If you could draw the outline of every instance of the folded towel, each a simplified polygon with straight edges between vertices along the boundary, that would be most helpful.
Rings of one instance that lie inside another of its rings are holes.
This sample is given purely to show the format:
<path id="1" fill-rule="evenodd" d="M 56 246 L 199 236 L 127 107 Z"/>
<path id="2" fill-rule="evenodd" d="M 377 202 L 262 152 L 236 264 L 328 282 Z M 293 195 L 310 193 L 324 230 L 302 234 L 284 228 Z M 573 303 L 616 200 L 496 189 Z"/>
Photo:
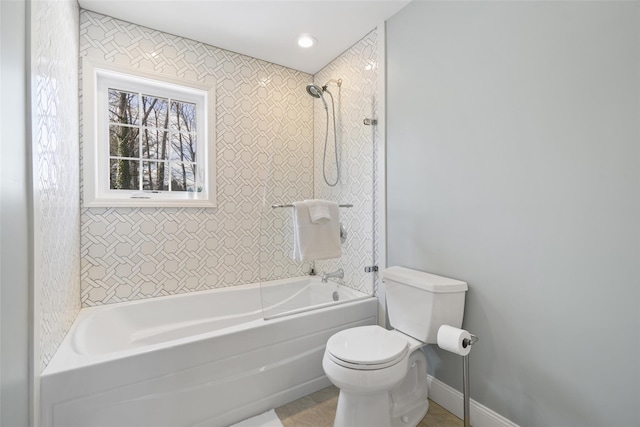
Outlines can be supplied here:
<path id="1" fill-rule="evenodd" d="M 312 200 L 304 200 L 308 203 L 311 222 L 318 223 L 324 220 L 331 220 L 331 216 L 329 208 L 329 204 L 334 202 L 318 199 L 314 199 Z"/>
<path id="2" fill-rule="evenodd" d="M 294 248 L 293 259 L 297 261 L 306 261 L 321 260 L 335 258 L 339 258 L 342 254 L 340 238 L 339 213 L 338 203 L 334 202 L 324 201 L 329 212 L 330 219 L 318 220 L 317 223 L 312 222 L 310 211 L 311 201 L 306 200 L 302 202 L 294 202 L 293 213 L 294 243 Z"/>

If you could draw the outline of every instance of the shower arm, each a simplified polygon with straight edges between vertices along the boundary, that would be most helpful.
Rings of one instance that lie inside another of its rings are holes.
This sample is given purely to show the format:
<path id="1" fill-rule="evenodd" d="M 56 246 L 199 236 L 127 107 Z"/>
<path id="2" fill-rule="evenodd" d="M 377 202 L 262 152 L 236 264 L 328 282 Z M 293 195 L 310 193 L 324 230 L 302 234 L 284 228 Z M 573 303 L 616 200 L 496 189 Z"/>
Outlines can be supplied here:
<path id="1" fill-rule="evenodd" d="M 328 85 L 332 83 L 336 84 L 339 88 L 341 87 L 342 83 L 342 79 L 330 79 L 322 86 L 322 90 L 325 91 L 327 91 Z"/>

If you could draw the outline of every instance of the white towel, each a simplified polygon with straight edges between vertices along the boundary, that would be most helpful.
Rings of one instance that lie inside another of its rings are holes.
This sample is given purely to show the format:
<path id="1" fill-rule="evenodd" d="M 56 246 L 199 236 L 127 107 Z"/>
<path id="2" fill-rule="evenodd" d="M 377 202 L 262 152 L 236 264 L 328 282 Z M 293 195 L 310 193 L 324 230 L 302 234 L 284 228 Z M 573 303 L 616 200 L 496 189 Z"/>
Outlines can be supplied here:
<path id="1" fill-rule="evenodd" d="M 340 237 L 339 214 L 338 203 L 328 201 L 324 201 L 328 209 L 330 218 L 316 223 L 312 222 L 309 208 L 312 201 L 305 200 L 301 202 L 294 202 L 293 213 L 294 243 L 294 248 L 293 259 L 297 261 L 306 261 L 321 260 L 335 258 L 339 258 L 342 253 Z"/>
<path id="2" fill-rule="evenodd" d="M 331 216 L 329 208 L 331 202 L 325 200 L 317 199 L 305 200 L 308 203 L 311 222 L 318 223 L 324 220 L 331 220 Z"/>

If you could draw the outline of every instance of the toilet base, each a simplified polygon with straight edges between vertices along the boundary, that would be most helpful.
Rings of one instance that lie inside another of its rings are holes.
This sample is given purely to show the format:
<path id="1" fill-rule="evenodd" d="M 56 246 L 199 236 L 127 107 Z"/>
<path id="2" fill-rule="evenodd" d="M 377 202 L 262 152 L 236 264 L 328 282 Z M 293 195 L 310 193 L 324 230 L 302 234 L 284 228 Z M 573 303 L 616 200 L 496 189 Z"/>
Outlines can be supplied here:
<path id="1" fill-rule="evenodd" d="M 353 427 L 357 426 L 378 427 L 415 427 L 424 417 L 428 411 L 429 405 L 428 400 L 416 403 L 413 407 L 399 416 L 394 417 L 392 412 L 389 407 L 389 392 L 383 392 L 371 395 L 351 394 L 347 392 L 341 391 L 339 396 L 334 423 L 334 427 Z"/>
<path id="2" fill-rule="evenodd" d="M 407 373 L 402 382 L 390 390 L 384 390 L 374 393 L 355 393 L 342 388 L 339 394 L 334 427 L 415 427 L 427 413 L 429 407 L 428 396 L 426 358 L 422 350 L 416 350 L 409 357 Z"/>
<path id="3" fill-rule="evenodd" d="M 334 424 L 334 427 L 352 427 L 359 426 L 382 427 L 392 427 L 390 415 L 389 398 L 389 391 L 384 391 L 371 394 L 356 394 L 341 390 L 339 395 Z"/>
<path id="4" fill-rule="evenodd" d="M 428 400 L 427 369 L 427 362 L 424 353 L 420 350 L 416 350 L 410 355 L 408 372 L 403 381 L 403 382 L 389 392 L 390 403 L 391 423 L 391 427 L 413 427 L 417 425 L 427 413 L 429 406 Z"/>
<path id="5" fill-rule="evenodd" d="M 391 427 L 415 427 L 424 417 L 427 414 L 429 407 L 428 399 L 418 405 L 414 406 L 411 410 L 401 416 L 391 418 Z"/>

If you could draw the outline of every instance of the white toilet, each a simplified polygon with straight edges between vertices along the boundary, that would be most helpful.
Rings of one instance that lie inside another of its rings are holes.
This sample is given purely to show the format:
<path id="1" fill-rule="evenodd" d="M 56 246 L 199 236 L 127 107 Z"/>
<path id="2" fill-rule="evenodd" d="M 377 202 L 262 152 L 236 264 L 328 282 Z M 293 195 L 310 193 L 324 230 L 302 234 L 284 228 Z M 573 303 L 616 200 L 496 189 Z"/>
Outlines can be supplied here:
<path id="1" fill-rule="evenodd" d="M 334 427 L 415 427 L 428 411 L 426 358 L 420 349 L 427 344 L 435 343 L 439 327 L 445 324 L 460 328 L 462 324 L 465 296 L 468 287 L 465 282 L 397 266 L 386 269 L 383 273 L 386 289 L 386 296 L 389 321 L 394 330 L 387 330 L 379 326 L 362 326 L 341 331 L 331 336 L 327 343 L 323 359 L 323 368 L 330 381 L 340 389 Z"/>

